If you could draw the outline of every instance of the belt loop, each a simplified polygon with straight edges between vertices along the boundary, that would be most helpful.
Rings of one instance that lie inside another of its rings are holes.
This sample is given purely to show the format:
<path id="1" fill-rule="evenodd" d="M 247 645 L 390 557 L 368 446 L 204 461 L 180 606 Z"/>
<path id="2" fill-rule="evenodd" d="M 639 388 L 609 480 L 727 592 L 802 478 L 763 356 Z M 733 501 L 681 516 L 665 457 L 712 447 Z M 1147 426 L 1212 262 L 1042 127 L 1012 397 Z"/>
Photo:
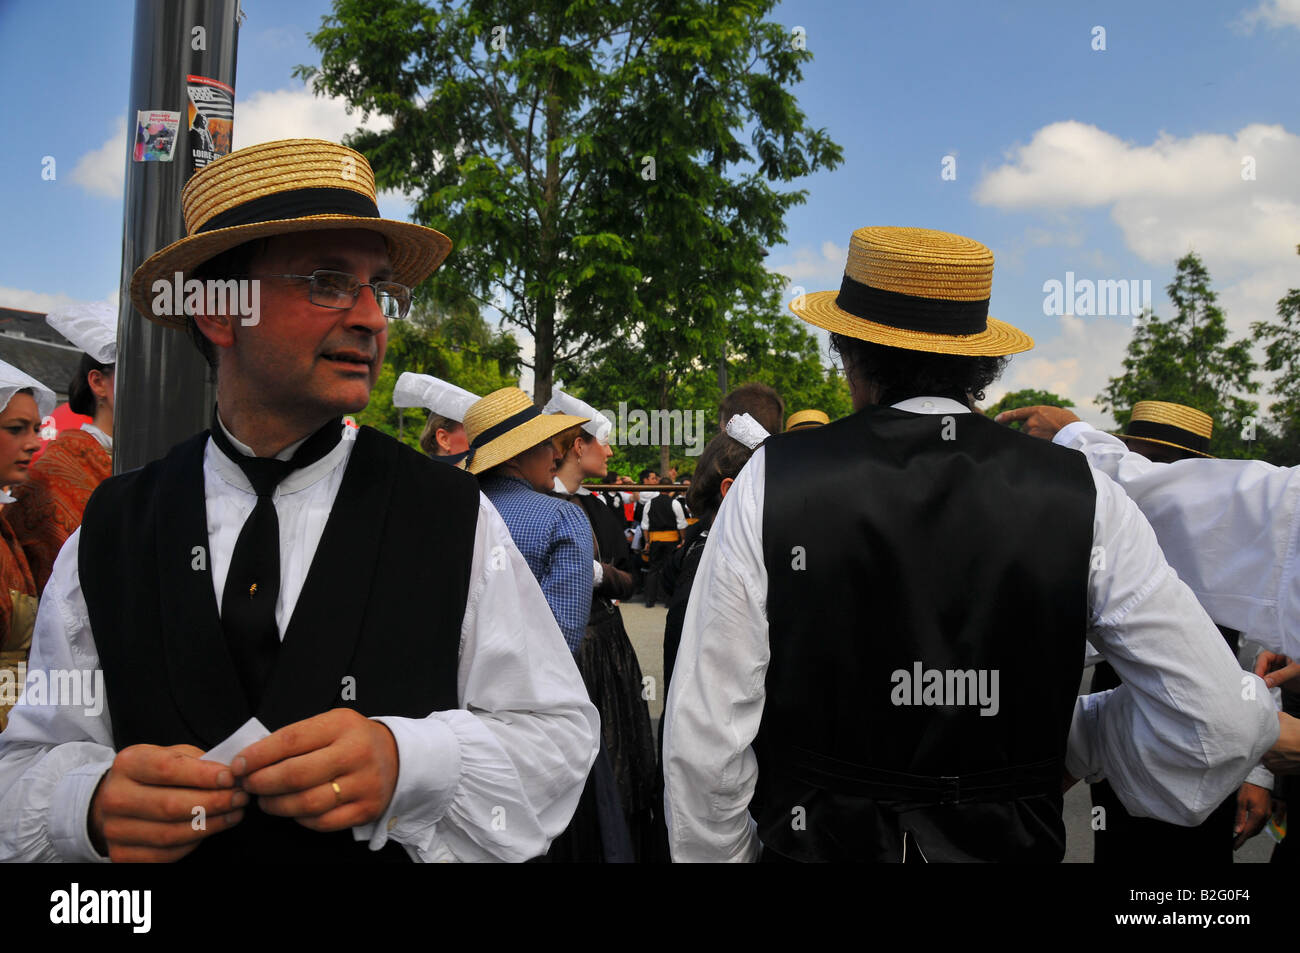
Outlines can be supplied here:
<path id="1" fill-rule="evenodd" d="M 948 805 L 957 804 L 961 800 L 960 781 L 960 776 L 940 776 L 938 779 L 940 783 L 939 800 L 940 805 Z"/>

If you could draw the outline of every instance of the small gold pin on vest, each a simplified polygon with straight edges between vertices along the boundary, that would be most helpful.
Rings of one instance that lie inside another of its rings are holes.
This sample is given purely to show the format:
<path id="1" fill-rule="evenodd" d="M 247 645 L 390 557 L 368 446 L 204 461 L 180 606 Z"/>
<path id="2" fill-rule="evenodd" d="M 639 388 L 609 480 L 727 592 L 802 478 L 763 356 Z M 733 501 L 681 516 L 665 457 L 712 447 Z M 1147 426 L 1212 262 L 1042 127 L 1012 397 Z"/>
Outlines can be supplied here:
<path id="1" fill-rule="evenodd" d="M 254 597 L 256 593 L 257 589 L 257 583 L 255 582 L 250 585 L 249 591 L 250 599 Z"/>

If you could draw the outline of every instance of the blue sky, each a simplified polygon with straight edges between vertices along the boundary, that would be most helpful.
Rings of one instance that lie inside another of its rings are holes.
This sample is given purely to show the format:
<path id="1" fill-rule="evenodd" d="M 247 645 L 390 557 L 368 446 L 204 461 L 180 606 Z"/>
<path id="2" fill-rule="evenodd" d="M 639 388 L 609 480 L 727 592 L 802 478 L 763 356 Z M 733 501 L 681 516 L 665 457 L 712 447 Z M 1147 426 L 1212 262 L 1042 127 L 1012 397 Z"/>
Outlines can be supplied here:
<path id="1" fill-rule="evenodd" d="M 1004 385 L 1048 387 L 1076 399 L 1091 419 L 1105 421 L 1086 403 L 1118 368 L 1133 322 L 1127 315 L 1044 315 L 1044 282 L 1067 279 L 1151 281 L 1156 312 L 1169 313 L 1164 291 L 1180 255 L 1193 248 L 1205 259 L 1234 332 L 1274 313 L 1275 300 L 1300 283 L 1300 104 L 1300 0 L 1059 4 L 936 2 L 917 4 L 789 2 L 772 15 L 790 28 L 802 26 L 814 57 L 796 94 L 813 124 L 826 127 L 846 153 L 842 167 L 804 179 L 809 201 L 788 215 L 788 245 L 771 250 L 770 264 L 807 291 L 838 287 L 850 233 L 862 225 L 912 225 L 958 232 L 988 244 L 997 258 L 991 312 L 1031 333 L 1039 346 L 1012 362 Z M 44 309 L 66 301 L 114 297 L 120 272 L 124 132 L 134 3 L 123 0 L 0 0 L 0 83 L 7 92 L 0 175 L 7 228 L 0 232 L 0 306 Z M 295 64 L 316 61 L 306 35 L 329 9 L 328 0 L 245 0 L 236 85 L 235 145 L 296 134 L 338 139 L 356 124 L 337 103 L 313 99 L 290 75 Z M 42 158 L 55 157 L 56 180 L 41 179 Z M 385 214 L 403 216 L 400 200 L 381 202 Z M 955 178 L 941 178 L 945 155 L 955 161 Z M 1242 179 L 1247 158 L 1255 177 Z"/>

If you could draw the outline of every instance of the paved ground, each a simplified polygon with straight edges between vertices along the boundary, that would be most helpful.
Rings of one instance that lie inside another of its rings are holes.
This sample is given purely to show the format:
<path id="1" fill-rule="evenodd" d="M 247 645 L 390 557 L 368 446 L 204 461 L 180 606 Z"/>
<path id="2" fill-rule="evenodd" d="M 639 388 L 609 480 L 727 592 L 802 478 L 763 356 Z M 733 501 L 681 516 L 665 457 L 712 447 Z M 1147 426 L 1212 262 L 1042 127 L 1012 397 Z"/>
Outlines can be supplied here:
<path id="1" fill-rule="evenodd" d="M 663 710 L 662 683 L 662 641 L 666 609 L 659 607 L 649 609 L 636 602 L 622 604 L 621 608 L 628 632 L 639 659 L 643 675 L 654 678 L 654 696 L 648 702 L 656 733 Z M 1091 863 L 1093 856 L 1091 822 L 1091 803 L 1087 784 L 1078 784 L 1065 795 L 1064 817 L 1067 829 L 1066 863 Z M 1273 842 L 1264 834 L 1259 834 L 1237 852 L 1235 859 L 1238 863 L 1267 863 Z M 1253 659 L 1253 652 L 1243 645 L 1243 656 L 1249 654 Z M 1086 674 L 1081 690 L 1086 689 L 1090 676 Z"/>

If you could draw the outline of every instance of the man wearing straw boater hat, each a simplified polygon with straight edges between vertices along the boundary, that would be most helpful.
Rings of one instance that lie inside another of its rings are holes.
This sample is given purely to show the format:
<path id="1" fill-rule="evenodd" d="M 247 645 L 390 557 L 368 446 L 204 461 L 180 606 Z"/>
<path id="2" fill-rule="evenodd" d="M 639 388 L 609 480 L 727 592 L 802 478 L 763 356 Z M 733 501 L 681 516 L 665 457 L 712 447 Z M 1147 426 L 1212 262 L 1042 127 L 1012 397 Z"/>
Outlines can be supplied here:
<path id="1" fill-rule="evenodd" d="M 1270 814 L 1270 792 L 1273 780 L 1267 769 L 1256 768 L 1238 792 L 1227 797 L 1201 825 L 1186 827 L 1129 815 L 1105 779 L 1089 786 L 1094 808 L 1103 808 L 1106 824 L 1094 829 L 1094 862 L 1120 865 L 1154 858 L 1173 863 L 1232 863 L 1232 851 L 1262 829 Z M 1166 401 L 1141 401 L 1134 405 L 1124 432 L 1117 435 L 1130 450 L 1155 463 L 1172 463 L 1180 460 L 1208 458 L 1213 425 L 1212 417 L 1194 408 Z M 1093 693 L 1115 688 L 1122 682 L 1109 662 L 1097 662 L 1090 687 Z M 1218 627 L 1233 655 L 1239 648 L 1240 632 L 1222 626 Z"/>
<path id="2" fill-rule="evenodd" d="M 1257 661 L 1256 672 L 1273 688 L 1300 675 L 1300 634 L 1300 467 L 1280 467 L 1258 460 L 1212 459 L 1208 452 L 1208 430 L 1198 434 L 1193 417 L 1164 415 L 1138 422 L 1138 431 L 1148 445 L 1154 437 L 1196 452 L 1184 459 L 1161 464 L 1137 451 L 1133 423 L 1121 437 L 1104 433 L 1061 407 L 1031 406 L 1003 412 L 1000 421 L 1022 420 L 1027 433 L 1082 452 L 1090 464 L 1117 482 L 1150 522 L 1169 561 L 1218 625 L 1246 633 L 1266 648 Z M 1264 762 L 1276 773 L 1294 773 L 1300 769 L 1300 722 L 1283 714 L 1280 739 Z"/>
<path id="3" fill-rule="evenodd" d="M 101 711 L 20 705 L 0 747 L 0 798 L 15 826 L 0 842 L 9 859 L 292 861 L 527 859 L 542 854 L 571 817 L 596 750 L 597 717 L 541 593 L 498 516 L 467 474 L 442 466 L 369 428 L 345 428 L 341 417 L 366 406 L 384 355 L 389 320 L 406 316 L 412 292 L 449 253 L 449 239 L 430 228 L 379 218 L 370 166 L 355 151 L 321 140 L 287 140 L 238 150 L 197 172 L 182 193 L 188 236 L 153 255 L 133 275 L 131 300 L 147 319 L 189 331 L 215 368 L 218 398 L 211 429 L 172 449 L 164 459 L 102 483 L 54 567 L 37 624 L 32 668 L 103 670 L 107 702 Z M 189 282 L 221 282 L 258 308 L 231 313 Z M 185 281 L 186 314 L 169 304 L 171 283 Z"/>
<path id="4" fill-rule="evenodd" d="M 958 235 L 911 228 L 863 228 L 853 234 L 842 288 L 803 296 L 791 305 L 797 316 L 827 330 L 843 361 L 856 413 L 832 423 L 774 436 L 756 451 L 722 503 L 695 580 L 667 706 L 665 753 L 670 844 L 677 860 L 1060 861 L 1065 849 L 1061 791 L 1077 778 L 1107 776 L 1129 809 L 1186 824 L 1199 822 L 1244 776 L 1278 735 L 1277 720 L 1263 694 L 1245 701 L 1236 663 L 1191 593 L 1167 568 L 1150 528 L 1114 483 L 1088 469 L 1084 461 L 970 412 L 1011 355 L 1033 346 L 1026 334 L 988 315 L 994 257 L 984 245 Z M 1085 635 L 1113 659 L 1125 687 L 1076 701 Z"/>

